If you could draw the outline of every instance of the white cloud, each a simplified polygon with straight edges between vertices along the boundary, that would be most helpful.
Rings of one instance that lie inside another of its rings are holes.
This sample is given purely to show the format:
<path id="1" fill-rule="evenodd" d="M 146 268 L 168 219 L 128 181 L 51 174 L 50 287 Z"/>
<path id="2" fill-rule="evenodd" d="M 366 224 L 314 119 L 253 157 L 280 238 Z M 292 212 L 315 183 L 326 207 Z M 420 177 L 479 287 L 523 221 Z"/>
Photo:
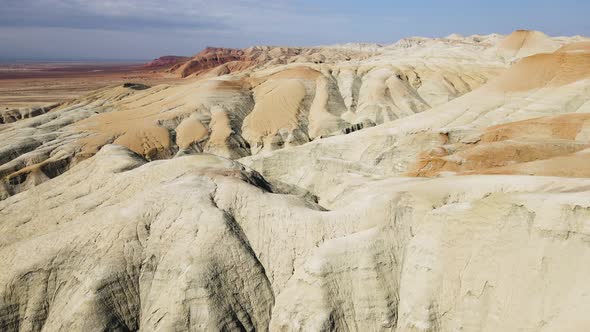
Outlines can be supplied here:
<path id="1" fill-rule="evenodd" d="M 36 54 L 42 56 L 53 54 L 62 57 L 127 57 L 131 58 L 152 57 L 164 54 L 193 54 L 205 46 L 219 46 L 242 47 L 260 44 L 287 45 L 308 45 L 359 40 L 372 41 L 361 37 L 360 31 L 366 32 L 365 26 L 349 13 L 344 15 L 332 7 L 329 11 L 319 5 L 302 4 L 301 0 L 280 0 L 276 1 L 258 0 L 109 0 L 94 1 L 86 0 L 2 0 L 4 5 L 0 12 L 0 57 Z M 386 30 L 376 19 L 370 27 Z"/>
<path id="2" fill-rule="evenodd" d="M 281 17 L 295 17 L 288 14 L 295 11 L 296 7 L 292 1 L 276 1 L 271 3 L 261 0 L 192 0 L 188 1 L 174 0 L 167 1 L 161 0 L 103 0 L 99 1 L 77 0 L 8 0 L 0 12 L 0 26 L 24 26 L 78 28 L 93 28 L 129 30 L 153 27 L 159 28 L 166 27 L 188 27 L 201 28 L 209 25 L 218 27 L 247 28 L 249 23 Z"/>

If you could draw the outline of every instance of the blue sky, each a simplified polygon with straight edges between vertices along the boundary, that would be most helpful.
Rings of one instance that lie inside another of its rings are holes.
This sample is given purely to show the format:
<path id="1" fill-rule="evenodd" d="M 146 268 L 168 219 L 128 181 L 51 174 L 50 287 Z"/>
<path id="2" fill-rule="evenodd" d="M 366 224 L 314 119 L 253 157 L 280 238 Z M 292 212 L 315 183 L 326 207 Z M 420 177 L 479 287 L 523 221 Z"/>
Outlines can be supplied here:
<path id="1" fill-rule="evenodd" d="M 102 0 L 0 0 L 0 58 L 31 59 L 148 59 L 168 54 L 193 55 L 206 46 L 245 47 L 252 45 L 317 45 L 348 42 L 374 42 L 387 44 L 409 36 L 444 36 L 452 33 L 469 34 L 508 33 L 519 28 L 536 29 L 552 35 L 590 35 L 590 1 L 562 0 L 558 1 L 532 0 L 509 1 L 425 0 L 367 0 L 363 1 L 337 0 L 315 1 L 307 0 Z"/>

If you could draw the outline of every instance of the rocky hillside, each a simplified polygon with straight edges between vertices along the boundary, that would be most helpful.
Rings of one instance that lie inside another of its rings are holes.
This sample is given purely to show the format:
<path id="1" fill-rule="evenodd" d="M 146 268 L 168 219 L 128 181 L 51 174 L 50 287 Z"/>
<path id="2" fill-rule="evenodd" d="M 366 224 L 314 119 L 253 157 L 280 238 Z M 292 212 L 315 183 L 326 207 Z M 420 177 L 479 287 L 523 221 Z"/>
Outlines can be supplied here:
<path id="1" fill-rule="evenodd" d="M 192 58 L 189 57 L 169 55 L 167 56 L 163 56 L 156 59 L 144 65 L 146 66 L 143 67 L 150 69 L 166 69 L 174 66 L 180 63 L 184 63 Z"/>

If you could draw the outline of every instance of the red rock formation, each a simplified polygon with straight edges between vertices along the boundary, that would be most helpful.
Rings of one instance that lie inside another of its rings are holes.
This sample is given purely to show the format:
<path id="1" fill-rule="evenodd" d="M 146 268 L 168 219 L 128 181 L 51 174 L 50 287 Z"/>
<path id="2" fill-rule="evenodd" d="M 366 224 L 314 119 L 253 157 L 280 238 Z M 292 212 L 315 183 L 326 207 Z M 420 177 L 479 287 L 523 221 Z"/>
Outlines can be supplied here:
<path id="1" fill-rule="evenodd" d="M 145 68 L 155 69 L 160 68 L 164 68 L 171 67 L 180 63 L 183 63 L 191 59 L 189 57 L 169 55 L 167 56 L 163 56 L 156 59 L 150 62 L 145 65 Z"/>
<path id="2" fill-rule="evenodd" d="M 244 61 L 244 50 L 239 49 L 208 47 L 190 60 L 182 64 L 176 66 L 171 70 L 177 73 L 182 77 L 186 77 L 193 74 L 198 74 L 208 70 L 233 61 Z"/>

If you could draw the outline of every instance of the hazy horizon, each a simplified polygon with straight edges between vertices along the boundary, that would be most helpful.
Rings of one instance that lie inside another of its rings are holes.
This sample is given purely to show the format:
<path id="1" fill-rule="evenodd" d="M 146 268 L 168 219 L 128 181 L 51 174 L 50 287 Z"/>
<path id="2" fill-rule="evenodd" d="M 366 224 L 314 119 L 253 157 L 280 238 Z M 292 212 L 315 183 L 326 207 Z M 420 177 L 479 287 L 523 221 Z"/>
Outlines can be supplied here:
<path id="1" fill-rule="evenodd" d="M 131 58 L 124 59 L 110 58 L 82 58 L 84 57 L 74 58 L 50 57 L 37 57 L 39 58 L 32 57 L 28 58 L 0 57 L 0 64 L 5 63 L 14 64 L 23 63 L 27 64 L 42 63 L 67 63 L 69 64 L 77 62 L 86 63 L 128 63 L 132 64 L 137 63 L 141 63 L 153 60 L 152 58 L 135 59 Z"/>
<path id="2" fill-rule="evenodd" d="M 525 0 L 515 5 L 505 0 L 483 5 L 464 0 L 437 2 L 433 0 L 404 3 L 380 0 L 373 0 L 362 2 L 330 0 L 317 4 L 309 0 L 281 0 L 269 3 L 258 0 L 233 1 L 219 0 L 213 3 L 204 1 L 120 0 L 91 1 L 75 0 L 5 0 L 0 15 L 0 61 L 144 61 L 166 55 L 193 55 L 207 46 L 232 47 L 240 48 L 257 45 L 312 46 L 351 42 L 360 42 L 390 44 L 402 38 L 411 36 L 442 37 L 455 32 L 464 35 L 498 33 L 507 34 L 517 29 L 537 29 L 551 35 L 589 35 L 590 24 L 584 14 L 590 11 L 590 4 L 567 0 L 559 2 Z"/>

